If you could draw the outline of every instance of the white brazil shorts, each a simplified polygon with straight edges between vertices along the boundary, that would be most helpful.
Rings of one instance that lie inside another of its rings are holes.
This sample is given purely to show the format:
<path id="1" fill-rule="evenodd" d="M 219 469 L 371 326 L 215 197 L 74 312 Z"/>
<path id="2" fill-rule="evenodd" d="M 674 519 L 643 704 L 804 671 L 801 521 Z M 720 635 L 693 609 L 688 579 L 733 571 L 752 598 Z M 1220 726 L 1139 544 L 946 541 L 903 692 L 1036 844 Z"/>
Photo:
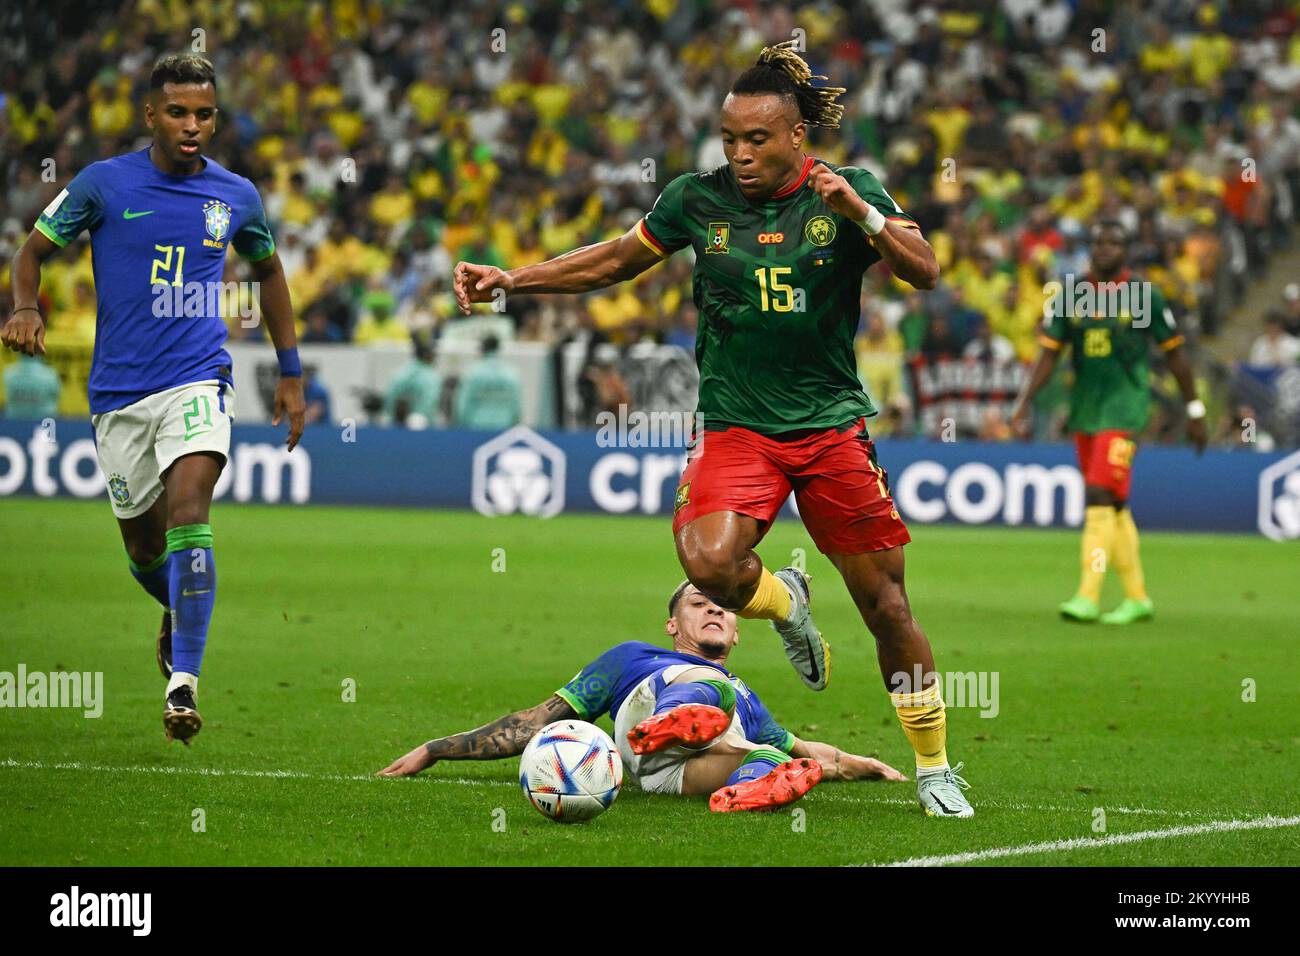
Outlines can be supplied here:
<path id="1" fill-rule="evenodd" d="M 114 514 L 123 519 L 137 517 L 148 510 L 163 491 L 162 476 L 179 457 L 198 452 L 216 453 L 228 461 L 231 435 L 233 391 L 229 384 L 214 380 L 183 385 L 159 391 L 122 408 L 92 416 L 97 451 Z"/>
<path id="2" fill-rule="evenodd" d="M 738 738 L 741 743 L 745 742 L 743 727 L 738 714 L 733 716 L 732 724 L 725 733 L 699 748 L 673 747 L 652 754 L 636 755 L 631 751 L 627 736 L 634 726 L 654 713 L 656 699 L 654 691 L 655 674 L 646 678 L 626 697 L 615 718 L 615 738 L 625 769 L 629 771 L 644 792 L 664 794 L 681 794 L 685 766 L 687 761 L 725 738 Z M 699 666 L 692 664 L 669 665 L 661 673 L 666 684 L 671 684 L 677 676 Z"/>

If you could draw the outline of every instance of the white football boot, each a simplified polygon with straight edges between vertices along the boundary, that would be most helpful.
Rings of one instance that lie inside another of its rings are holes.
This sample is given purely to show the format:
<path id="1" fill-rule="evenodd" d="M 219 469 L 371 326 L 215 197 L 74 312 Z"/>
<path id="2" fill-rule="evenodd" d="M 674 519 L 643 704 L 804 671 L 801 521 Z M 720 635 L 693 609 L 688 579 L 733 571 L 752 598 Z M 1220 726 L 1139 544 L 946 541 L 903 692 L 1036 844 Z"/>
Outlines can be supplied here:
<path id="1" fill-rule="evenodd" d="M 820 691 L 827 686 L 830 675 L 830 649 L 812 619 L 810 608 L 811 593 L 808 574 L 791 566 L 775 572 L 774 576 L 783 582 L 791 593 L 792 603 L 790 614 L 786 621 L 773 621 L 772 626 L 782 638 L 786 654 L 792 665 L 806 685 L 813 690 Z"/>

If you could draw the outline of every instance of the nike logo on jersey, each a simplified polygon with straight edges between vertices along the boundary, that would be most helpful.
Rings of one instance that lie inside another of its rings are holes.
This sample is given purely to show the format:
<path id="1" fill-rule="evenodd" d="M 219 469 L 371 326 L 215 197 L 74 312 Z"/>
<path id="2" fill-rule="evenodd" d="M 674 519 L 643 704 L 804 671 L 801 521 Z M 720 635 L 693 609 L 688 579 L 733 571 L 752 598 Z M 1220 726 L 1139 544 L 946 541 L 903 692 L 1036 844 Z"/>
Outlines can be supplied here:
<path id="1" fill-rule="evenodd" d="M 129 208 L 128 208 L 123 211 L 123 218 L 127 220 L 134 219 L 153 214 L 154 210 L 143 211 L 132 213 Z"/>

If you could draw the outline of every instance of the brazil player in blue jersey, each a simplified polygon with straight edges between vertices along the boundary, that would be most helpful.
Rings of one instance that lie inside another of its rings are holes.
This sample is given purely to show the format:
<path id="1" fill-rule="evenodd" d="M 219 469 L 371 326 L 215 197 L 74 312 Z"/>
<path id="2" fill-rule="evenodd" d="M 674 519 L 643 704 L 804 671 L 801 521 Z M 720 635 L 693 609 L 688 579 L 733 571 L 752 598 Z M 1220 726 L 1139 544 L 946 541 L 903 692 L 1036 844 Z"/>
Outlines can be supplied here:
<path id="1" fill-rule="evenodd" d="M 272 423 L 288 417 L 290 451 L 302 436 L 305 408 L 290 295 L 258 193 L 252 183 L 203 156 L 217 124 L 216 79 L 211 63 L 197 54 L 164 55 L 154 67 L 143 117 L 154 138 L 150 147 L 92 164 L 81 171 L 44 211 L 11 265 L 14 310 L 0 332 L 4 346 L 31 355 L 44 352 L 45 323 L 37 305 L 42 262 L 85 231 L 90 233 L 97 302 L 96 336 L 89 382 L 89 402 L 99 458 L 134 578 L 164 609 L 155 655 L 167 682 L 163 723 L 168 738 L 188 742 L 202 727 L 195 693 L 217 589 L 209 511 L 214 487 L 229 455 L 233 381 L 220 302 L 229 289 L 222 282 L 229 247 L 248 262 L 260 291 L 260 305 L 281 364 Z"/>
<path id="2" fill-rule="evenodd" d="M 906 780 L 902 774 L 878 760 L 844 752 L 829 744 L 802 740 L 776 722 L 756 693 L 726 667 L 726 660 L 738 641 L 737 614 L 718 605 L 688 582 L 681 583 L 670 598 L 665 633 L 672 639 L 672 649 L 641 642 L 623 642 L 604 652 L 543 702 L 471 731 L 429 741 L 395 761 L 378 774 L 391 777 L 415 775 L 440 760 L 497 759 L 519 755 L 537 732 L 552 721 L 575 718 L 593 722 L 606 713 L 612 718 L 621 758 L 644 791 L 691 795 L 711 794 L 710 808 L 717 812 L 772 809 L 797 799 L 822 780 Z"/>

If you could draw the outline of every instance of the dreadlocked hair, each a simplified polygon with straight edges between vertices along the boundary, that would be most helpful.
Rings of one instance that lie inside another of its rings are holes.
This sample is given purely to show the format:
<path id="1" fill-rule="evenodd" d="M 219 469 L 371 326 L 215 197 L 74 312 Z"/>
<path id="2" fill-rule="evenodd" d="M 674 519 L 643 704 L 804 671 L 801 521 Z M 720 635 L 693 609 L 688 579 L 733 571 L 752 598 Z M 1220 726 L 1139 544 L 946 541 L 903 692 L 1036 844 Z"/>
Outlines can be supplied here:
<path id="1" fill-rule="evenodd" d="M 845 107 L 835 101 L 847 90 L 835 87 L 813 87 L 812 80 L 827 80 L 827 76 L 813 75 L 807 63 L 796 51 L 797 40 L 791 39 L 772 46 L 764 47 L 755 64 L 741 75 L 731 89 L 731 93 L 738 95 L 773 94 L 793 99 L 805 123 L 831 129 L 837 129 Z"/>

